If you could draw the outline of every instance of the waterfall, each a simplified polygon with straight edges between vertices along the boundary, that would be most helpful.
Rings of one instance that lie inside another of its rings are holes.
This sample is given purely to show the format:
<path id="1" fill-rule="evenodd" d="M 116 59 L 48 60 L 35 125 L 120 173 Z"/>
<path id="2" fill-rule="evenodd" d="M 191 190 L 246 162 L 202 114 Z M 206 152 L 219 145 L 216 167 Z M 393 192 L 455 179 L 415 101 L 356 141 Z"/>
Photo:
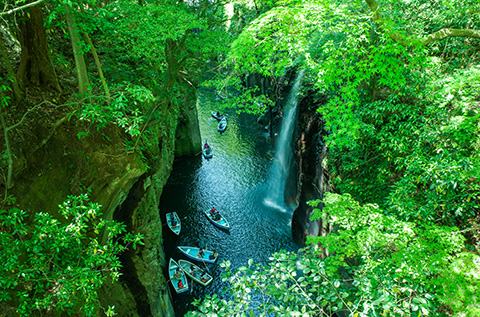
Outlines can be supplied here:
<path id="1" fill-rule="evenodd" d="M 286 103 L 284 109 L 284 115 L 280 132 L 277 141 L 277 147 L 274 160 L 270 170 L 268 183 L 269 187 L 267 195 L 263 204 L 279 210 L 283 212 L 287 211 L 284 199 L 285 183 L 293 158 L 292 140 L 297 112 L 298 98 L 298 93 L 301 86 L 301 80 L 305 70 L 301 70 L 297 75 L 294 84 L 291 89 Z"/>

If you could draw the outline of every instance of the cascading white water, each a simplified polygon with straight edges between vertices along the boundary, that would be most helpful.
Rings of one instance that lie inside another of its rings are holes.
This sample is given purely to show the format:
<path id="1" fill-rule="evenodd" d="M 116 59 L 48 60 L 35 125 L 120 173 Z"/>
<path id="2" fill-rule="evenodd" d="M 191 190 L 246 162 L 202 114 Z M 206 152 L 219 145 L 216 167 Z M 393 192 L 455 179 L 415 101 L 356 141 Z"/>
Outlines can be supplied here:
<path id="1" fill-rule="evenodd" d="M 297 75 L 294 84 L 291 89 L 284 109 L 284 116 L 280 132 L 277 141 L 277 147 L 274 159 L 269 176 L 269 189 L 266 197 L 264 201 L 265 205 L 279 210 L 283 212 L 287 211 L 284 199 L 285 183 L 286 178 L 293 159 L 292 139 L 293 135 L 297 111 L 298 99 L 298 93 L 301 86 L 301 80 L 305 70 L 301 70 Z"/>

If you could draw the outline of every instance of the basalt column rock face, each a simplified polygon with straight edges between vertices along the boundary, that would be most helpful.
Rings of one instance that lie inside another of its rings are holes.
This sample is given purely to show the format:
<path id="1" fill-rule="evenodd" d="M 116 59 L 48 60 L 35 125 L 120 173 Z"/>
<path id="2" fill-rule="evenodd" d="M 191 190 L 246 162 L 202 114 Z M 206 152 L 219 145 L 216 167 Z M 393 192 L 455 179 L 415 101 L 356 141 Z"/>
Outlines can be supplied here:
<path id="1" fill-rule="evenodd" d="M 180 113 L 176 132 L 175 153 L 176 157 L 195 154 L 201 152 L 201 142 L 199 124 L 197 110 L 197 100 L 195 92 L 190 92 L 194 95 L 189 98 L 185 98 L 185 103 Z"/>
<path id="2" fill-rule="evenodd" d="M 162 118 L 161 123 L 148 127 L 148 140 L 142 146 L 142 151 L 128 151 L 124 142 L 130 138 L 123 129 L 115 125 L 109 125 L 100 129 L 73 117 L 69 120 L 62 119 L 68 117 L 68 113 L 61 113 L 56 109 L 49 114 L 33 113 L 36 117 L 11 134 L 16 162 L 14 173 L 14 186 L 8 193 L 16 198 L 16 207 L 21 209 L 32 215 L 38 212 L 47 212 L 60 219 L 57 206 L 69 196 L 88 193 L 90 200 L 101 205 L 101 212 L 105 218 L 122 221 L 127 227 L 129 232 L 142 234 L 144 244 L 135 249 L 131 248 L 121 256 L 122 275 L 117 283 L 107 280 L 98 292 L 101 305 L 105 310 L 114 305 L 117 316 L 174 316 L 167 280 L 163 274 L 166 262 L 162 246 L 162 224 L 158 208 L 160 195 L 171 171 L 175 152 L 175 141 L 179 110 L 172 111 Z M 4 184 L 0 184 L 0 189 L 5 192 Z M 101 308 L 97 314 L 105 316 Z M 78 137 L 82 132 L 85 137 Z"/>
<path id="3" fill-rule="evenodd" d="M 310 221 L 310 217 L 312 216 L 314 208 L 307 204 L 308 201 L 323 198 L 323 194 L 328 188 L 328 179 L 322 163 L 326 154 L 327 148 L 323 141 L 323 137 L 325 133 L 321 116 L 316 111 L 310 98 L 305 98 L 302 102 L 299 114 L 299 130 L 296 148 L 296 157 L 299 169 L 298 178 L 298 183 L 297 206 L 294 211 L 292 221 L 292 231 L 294 239 L 297 243 L 303 245 L 307 236 L 317 236 L 326 234 L 328 230 L 328 225 L 321 220 Z"/>
<path id="4" fill-rule="evenodd" d="M 114 219 L 122 222 L 126 225 L 129 232 L 142 234 L 144 245 L 130 250 L 121 256 L 121 260 L 123 267 L 121 281 L 115 285 L 106 285 L 104 301 L 110 305 L 114 304 L 119 316 L 175 316 L 169 291 L 168 283 L 163 273 L 166 265 L 166 261 L 162 245 L 162 224 L 158 207 L 163 188 L 167 181 L 171 171 L 174 157 L 175 145 L 176 118 L 173 116 L 162 128 L 158 127 L 152 134 L 156 141 L 157 146 L 150 147 L 144 154 L 149 158 L 156 158 L 149 161 L 152 165 L 150 170 L 140 176 L 123 201 L 115 210 Z"/>

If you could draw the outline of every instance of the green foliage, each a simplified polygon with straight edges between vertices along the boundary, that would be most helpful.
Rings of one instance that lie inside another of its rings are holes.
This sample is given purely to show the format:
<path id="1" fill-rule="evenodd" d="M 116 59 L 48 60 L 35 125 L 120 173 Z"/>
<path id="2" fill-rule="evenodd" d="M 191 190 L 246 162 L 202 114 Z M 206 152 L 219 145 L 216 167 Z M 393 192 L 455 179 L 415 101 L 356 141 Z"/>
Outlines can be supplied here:
<path id="1" fill-rule="evenodd" d="M 332 149 L 329 161 L 334 176 L 333 181 L 339 192 L 348 192 L 361 201 L 373 201 L 383 206 L 385 210 L 405 220 L 421 219 L 452 224 L 467 223 L 469 219 L 479 214 L 478 178 L 480 173 L 478 166 L 478 112 L 473 106 L 478 98 L 478 69 L 472 68 L 460 72 L 455 76 L 440 80 L 436 79 L 428 83 L 417 81 L 416 86 L 407 86 L 403 87 L 404 95 L 390 94 L 383 99 L 363 104 L 356 109 L 355 113 L 361 121 L 357 142 L 347 149 L 341 150 Z M 435 64 L 426 64 L 435 71 Z M 412 89 L 416 94 L 415 98 L 412 92 L 407 92 Z M 415 85 L 415 81 L 411 77 L 410 82 Z"/>
<path id="2" fill-rule="evenodd" d="M 144 87 L 130 84 L 128 82 L 114 87 L 114 92 L 111 104 L 104 104 L 103 99 L 93 99 L 89 102 L 84 103 L 78 111 L 79 120 L 86 120 L 96 125 L 97 129 L 104 128 L 110 123 L 114 123 L 125 129 L 126 132 L 132 136 L 138 136 L 145 120 L 144 113 L 148 113 L 148 107 L 156 100 L 151 91 Z"/>
<path id="3" fill-rule="evenodd" d="M 3 108 L 7 107 L 9 103 L 9 100 L 11 100 L 11 97 L 5 94 L 5 92 L 12 91 L 11 87 L 7 85 L 3 82 L 2 77 L 0 77 L 0 82 L 2 83 L 0 86 L 0 107 Z"/>
<path id="4" fill-rule="evenodd" d="M 215 315 L 220 316 L 267 316 L 271 315 L 292 316 L 332 316 L 339 310 L 349 316 L 439 316 L 446 314 L 442 305 L 448 305 L 456 312 L 475 312 L 478 299 L 473 295 L 479 291 L 478 264 L 479 256 L 462 252 L 464 238 L 456 228 L 401 221 L 392 216 L 384 216 L 376 205 L 361 205 L 348 195 L 339 195 L 327 193 L 324 202 L 326 206 L 323 210 L 315 210 L 313 218 L 328 218 L 336 230 L 327 236 L 309 238 L 308 242 L 315 245 L 303 249 L 297 254 L 282 251 L 273 255 L 268 265 L 252 265 L 253 261 L 233 272 L 228 261 L 221 265 L 226 269 L 223 279 L 231 284 L 229 291 L 230 299 L 224 299 L 216 295 L 195 301 L 199 311 L 191 312 L 187 316 Z M 323 259 L 321 245 L 329 255 Z"/>
<path id="5" fill-rule="evenodd" d="M 478 291 L 478 280 L 469 278 L 471 271 L 452 276 L 450 272 L 459 272 L 457 266 L 465 261 L 471 264 L 478 260 L 478 256 L 462 252 L 464 238 L 455 227 L 444 227 L 424 222 L 417 223 L 401 221 L 393 216 L 384 216 L 377 206 L 368 204 L 361 206 L 348 195 L 326 194 L 324 202 L 326 207 L 322 210 L 316 210 L 314 218 L 327 217 L 338 228 L 335 232 L 324 237 L 314 237 L 309 241 L 323 245 L 331 256 L 326 258 L 327 265 L 330 261 L 343 267 L 353 279 L 352 285 L 360 291 L 361 297 L 357 297 L 353 303 L 371 303 L 371 308 L 378 313 L 386 310 L 391 315 L 408 315 L 412 312 L 421 312 L 425 315 L 442 313 L 440 304 L 448 302 L 452 293 L 463 292 L 470 294 L 461 298 L 456 304 L 464 307 L 459 311 L 472 310 L 477 301 L 470 291 Z M 452 281 L 458 280 L 457 285 Z"/>
<path id="6" fill-rule="evenodd" d="M 443 1 L 439 0 L 427 1 L 423 0 L 405 1 L 389 1 L 381 1 L 381 10 L 384 18 L 389 25 L 393 25 L 395 30 L 409 36 L 415 36 L 419 38 L 423 38 L 427 35 L 447 27 L 454 29 L 480 29 L 480 12 L 478 9 L 478 1 L 474 0 L 463 0 Z M 460 67 L 466 62 L 471 61 L 480 60 L 480 55 L 478 49 L 480 44 L 478 40 L 459 38 L 451 38 L 444 40 L 435 42 L 430 45 L 431 53 L 437 56 L 442 56 L 445 62 L 442 68 L 451 70 Z"/>
<path id="7" fill-rule="evenodd" d="M 139 235 L 135 236 L 128 234 L 119 239 L 125 231 L 125 226 L 119 223 L 102 219 L 99 204 L 89 202 L 86 195 L 70 196 L 63 204 L 59 205 L 59 213 L 66 219 L 62 222 L 45 213 L 34 214 L 32 221 L 28 221 L 26 212 L 15 208 L 0 211 L 0 244 L 2 251 L 0 258 L 3 271 L 0 278 L 0 301 L 14 301 L 18 303 L 18 313 L 23 316 L 28 316 L 54 310 L 89 316 L 94 316 L 99 305 L 97 291 L 109 275 L 115 281 L 120 275 L 120 262 L 117 256 L 127 248 L 124 244 L 143 244 Z"/>

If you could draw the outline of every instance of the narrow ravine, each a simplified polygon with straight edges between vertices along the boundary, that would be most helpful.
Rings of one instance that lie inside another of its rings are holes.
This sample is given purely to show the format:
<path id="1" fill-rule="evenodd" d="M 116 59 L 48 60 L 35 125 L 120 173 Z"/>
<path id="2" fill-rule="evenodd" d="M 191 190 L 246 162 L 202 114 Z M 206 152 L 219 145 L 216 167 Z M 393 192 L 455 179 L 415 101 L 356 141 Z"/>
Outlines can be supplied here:
<path id="1" fill-rule="evenodd" d="M 230 260 L 234 269 L 247 264 L 248 259 L 263 263 L 267 262 L 271 254 L 281 249 L 296 250 L 296 246 L 292 239 L 291 228 L 291 217 L 293 209 L 289 207 L 275 208 L 265 205 L 265 199 L 270 193 L 269 176 L 275 153 L 271 140 L 265 136 L 262 127 L 257 124 L 255 116 L 228 112 L 228 128 L 222 135 L 217 132 L 217 122 L 211 115 L 211 111 L 216 111 L 218 106 L 212 93 L 204 92 L 200 96 L 198 109 L 200 126 L 203 141 L 207 140 L 213 149 L 213 159 L 205 160 L 201 155 L 177 160 L 174 164 L 173 171 L 163 193 L 160 206 L 162 220 L 167 212 L 176 211 L 182 219 L 182 232 L 178 238 L 165 227 L 164 231 L 164 243 L 166 256 L 176 259 L 184 258 L 176 248 L 180 245 L 206 246 L 219 252 L 219 262 Z M 219 294 L 227 285 L 221 282 L 221 275 L 223 271 L 218 264 L 207 264 L 208 269 L 215 278 L 214 282 L 205 288 L 195 283 L 192 291 L 179 295 L 173 294 L 174 304 L 177 316 L 182 316 L 189 310 L 195 309 L 189 304 L 196 298 L 202 298 L 208 294 Z M 215 207 L 226 216 L 231 226 L 231 231 L 224 231 L 213 226 L 201 211 Z"/>

